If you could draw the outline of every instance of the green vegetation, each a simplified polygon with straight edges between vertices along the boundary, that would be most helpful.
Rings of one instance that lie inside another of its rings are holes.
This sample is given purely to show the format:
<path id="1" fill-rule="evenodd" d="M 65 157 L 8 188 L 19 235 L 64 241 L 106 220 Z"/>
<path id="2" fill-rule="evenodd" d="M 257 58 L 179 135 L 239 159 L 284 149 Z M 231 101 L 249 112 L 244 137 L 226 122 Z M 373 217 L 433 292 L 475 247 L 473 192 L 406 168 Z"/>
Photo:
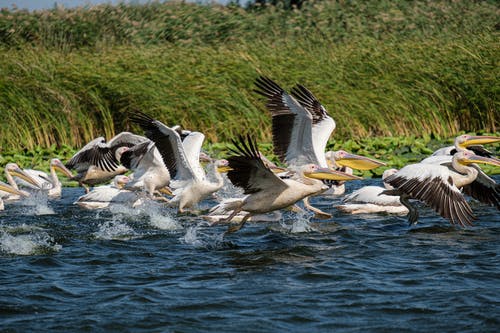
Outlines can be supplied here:
<path id="1" fill-rule="evenodd" d="M 338 123 L 330 145 L 337 148 L 342 144 L 344 149 L 385 159 L 400 149 L 420 149 L 419 142 L 425 147 L 434 139 L 453 137 L 460 132 L 498 132 L 500 78 L 498 31 L 499 5 L 492 1 L 334 1 L 306 1 L 299 10 L 289 10 L 280 5 L 243 8 L 236 6 L 203 5 L 183 3 L 153 3 L 146 5 L 103 5 L 84 8 L 31 11 L 0 9 L 0 125 L 0 165 L 4 165 L 14 151 L 36 152 L 23 167 L 38 165 L 35 157 L 48 152 L 68 157 L 71 151 L 98 136 L 110 137 L 122 130 L 141 131 L 128 122 L 128 113 L 139 109 L 167 123 L 205 132 L 208 149 L 220 147 L 240 133 L 251 132 L 263 143 L 271 141 L 270 120 L 262 99 L 253 92 L 253 81 L 260 74 L 270 76 L 287 89 L 300 82 L 314 92 Z M 409 139 L 392 138 L 369 140 L 379 148 L 370 151 L 366 138 L 403 136 Z"/>

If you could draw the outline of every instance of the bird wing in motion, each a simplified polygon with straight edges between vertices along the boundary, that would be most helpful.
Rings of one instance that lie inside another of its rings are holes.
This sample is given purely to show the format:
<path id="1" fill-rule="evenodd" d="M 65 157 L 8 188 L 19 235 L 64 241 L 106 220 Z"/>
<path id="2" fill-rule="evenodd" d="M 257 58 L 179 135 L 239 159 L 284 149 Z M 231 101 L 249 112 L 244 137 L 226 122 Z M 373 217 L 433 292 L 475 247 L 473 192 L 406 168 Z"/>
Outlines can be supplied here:
<path id="1" fill-rule="evenodd" d="M 241 136 L 238 142 L 232 141 L 236 148 L 230 150 L 237 155 L 231 156 L 227 159 L 229 166 L 232 170 L 229 171 L 227 175 L 231 182 L 236 186 L 243 188 L 245 194 L 249 194 L 258 192 L 264 190 L 274 189 L 278 191 L 287 188 L 287 185 L 268 168 L 267 168 L 262 160 L 258 151 L 257 144 L 248 136 L 246 140 Z"/>
<path id="2" fill-rule="evenodd" d="M 266 106 L 271 113 L 272 117 L 272 126 L 274 151 L 281 161 L 293 165 L 298 166 L 310 163 L 319 164 L 319 160 L 314 149 L 312 134 L 312 129 L 313 117 L 309 111 L 301 105 L 295 98 L 284 91 L 277 83 L 266 77 L 262 76 L 256 79 L 255 84 L 258 88 L 254 91 L 267 98 L 267 102 Z"/>
<path id="3" fill-rule="evenodd" d="M 131 116 L 132 121 L 140 125 L 145 132 L 147 137 L 154 142 L 161 155 L 164 162 L 172 178 L 173 179 L 179 181 L 187 181 L 195 178 L 196 176 L 191 167 L 185 153 L 180 136 L 175 130 L 156 120 L 143 113 L 138 112 Z"/>
<path id="4" fill-rule="evenodd" d="M 461 226 L 470 225 L 475 218 L 470 207 L 458 188 L 454 185 L 449 169 L 443 166 L 421 163 L 406 166 L 397 173 L 386 178 L 385 182 L 389 184 L 398 190 L 408 195 L 412 198 L 419 200 L 425 203 L 435 210 L 438 214 L 447 219 L 453 224 L 460 224 Z"/>

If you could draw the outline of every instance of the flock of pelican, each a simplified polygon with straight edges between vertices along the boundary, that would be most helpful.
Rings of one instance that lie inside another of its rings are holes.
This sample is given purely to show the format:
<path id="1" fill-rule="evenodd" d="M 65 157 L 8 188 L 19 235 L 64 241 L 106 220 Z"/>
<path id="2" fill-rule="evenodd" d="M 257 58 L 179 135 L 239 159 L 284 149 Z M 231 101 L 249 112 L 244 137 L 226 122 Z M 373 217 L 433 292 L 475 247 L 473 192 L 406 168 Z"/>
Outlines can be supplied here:
<path id="1" fill-rule="evenodd" d="M 227 159 L 215 160 L 201 151 L 205 136 L 201 132 L 183 130 L 178 126 L 170 127 L 144 113 L 136 112 L 129 118 L 143 129 L 145 136 L 123 131 L 108 141 L 100 137 L 88 143 L 64 165 L 59 159 L 51 159 L 50 174 L 34 170 L 22 170 L 16 163 L 8 163 L 5 168 L 6 183 L 0 182 L 0 209 L 4 209 L 4 201 L 21 200 L 29 197 L 35 191 L 46 193 L 49 198 L 60 198 L 62 186 L 55 171 L 60 172 L 83 187 L 86 193 L 77 199 L 75 204 L 89 209 L 104 208 L 116 202 L 137 207 L 147 199 L 160 201 L 182 213 L 197 213 L 197 204 L 218 192 L 225 183 L 224 172 L 232 184 L 243 191 L 243 196 L 224 200 L 208 211 L 204 216 L 212 225 L 232 222 L 227 229 L 229 233 L 239 230 L 248 221 L 268 213 L 286 209 L 294 211 L 311 210 L 319 219 L 332 217 L 309 203 L 309 197 L 321 195 L 344 195 L 346 181 L 362 179 L 353 174 L 353 169 L 368 170 L 386 165 L 380 161 L 342 151 L 325 151 L 329 139 L 336 126 L 326 109 L 308 89 L 299 84 L 287 92 L 271 79 L 261 76 L 255 80 L 255 92 L 264 97 L 272 120 L 272 135 L 274 152 L 283 167 L 278 166 L 267 159 L 258 149 L 258 144 L 249 134 L 232 141 L 234 147 L 229 149 L 231 153 Z M 482 171 L 478 164 L 500 165 L 500 161 L 481 145 L 500 142 L 500 137 L 462 135 L 457 137 L 453 146 L 442 148 L 419 163 L 408 165 L 399 170 L 393 169 L 386 170 L 382 178 L 384 187 L 366 186 L 346 195 L 337 210 L 352 214 L 372 213 L 407 214 L 410 224 L 417 223 L 418 213 L 412 201 L 420 201 L 454 224 L 463 226 L 471 225 L 475 217 L 466 196 L 500 209 L 500 186 Z M 112 181 L 110 185 L 95 186 Z M 302 200 L 304 209 L 297 205 Z"/>

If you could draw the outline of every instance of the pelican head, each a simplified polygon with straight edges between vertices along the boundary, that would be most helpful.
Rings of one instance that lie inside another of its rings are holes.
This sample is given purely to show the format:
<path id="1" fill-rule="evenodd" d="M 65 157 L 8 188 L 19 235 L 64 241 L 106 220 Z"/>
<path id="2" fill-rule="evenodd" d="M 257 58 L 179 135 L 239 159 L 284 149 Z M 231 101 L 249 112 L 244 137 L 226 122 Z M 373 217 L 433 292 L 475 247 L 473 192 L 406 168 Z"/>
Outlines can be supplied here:
<path id="1" fill-rule="evenodd" d="M 40 184 L 36 181 L 29 175 L 25 172 L 15 163 L 8 163 L 5 168 L 5 172 L 10 174 L 12 176 L 16 176 L 37 187 L 40 188 Z"/>
<path id="2" fill-rule="evenodd" d="M 115 177 L 113 183 L 116 188 L 121 189 L 130 181 L 130 178 L 128 176 L 122 175 L 118 175 L 116 176 Z"/>
<path id="3" fill-rule="evenodd" d="M 398 172 L 400 170 L 392 168 L 394 169 L 388 169 L 383 172 L 382 176 L 382 180 L 383 180 L 392 175 Z"/>
<path id="4" fill-rule="evenodd" d="M 500 167 L 500 159 L 494 158 L 490 158 L 477 155 L 470 151 L 462 151 L 454 155 L 458 163 L 463 165 L 467 165 L 475 163 L 486 164 L 495 166 Z"/>
<path id="5" fill-rule="evenodd" d="M 455 142 L 455 146 L 458 148 L 466 149 L 468 146 L 475 145 L 489 144 L 492 143 L 500 142 L 500 137 L 494 136 L 479 136 L 465 135 L 461 135 L 456 137 Z"/>
<path id="6" fill-rule="evenodd" d="M 63 173 L 66 177 L 71 178 L 73 177 L 73 175 L 70 170 L 66 168 L 66 167 L 59 159 L 55 158 L 52 158 L 50 162 L 50 168 L 53 168 L 54 170 L 58 170 Z"/>
<path id="7" fill-rule="evenodd" d="M 122 146 L 118 148 L 117 148 L 115 152 L 115 157 L 117 161 L 120 161 L 122 156 L 124 152 L 128 151 L 130 148 L 126 146 Z"/>
<path id="8" fill-rule="evenodd" d="M 229 164 L 227 160 L 225 159 L 222 159 L 215 161 L 215 166 L 218 172 L 220 173 L 224 173 L 229 171 L 232 170 L 229 166 Z"/>
<path id="9" fill-rule="evenodd" d="M 315 179 L 326 180 L 335 180 L 340 181 L 355 180 L 359 180 L 363 178 L 356 176 L 352 175 L 339 171 L 334 170 L 327 168 L 322 168 L 317 165 L 313 164 L 306 164 L 301 170 L 304 176 Z"/>
<path id="10" fill-rule="evenodd" d="M 213 160 L 208 154 L 204 152 L 200 152 L 199 157 L 200 162 L 206 163 L 210 163 L 214 161 Z"/>
<path id="11" fill-rule="evenodd" d="M 332 152 L 328 152 L 324 155 L 327 157 L 327 161 L 331 167 L 337 166 L 341 166 L 347 167 L 358 170 L 371 170 L 378 167 L 387 165 L 385 163 L 366 157 L 354 154 L 349 153 L 343 150 Z"/>

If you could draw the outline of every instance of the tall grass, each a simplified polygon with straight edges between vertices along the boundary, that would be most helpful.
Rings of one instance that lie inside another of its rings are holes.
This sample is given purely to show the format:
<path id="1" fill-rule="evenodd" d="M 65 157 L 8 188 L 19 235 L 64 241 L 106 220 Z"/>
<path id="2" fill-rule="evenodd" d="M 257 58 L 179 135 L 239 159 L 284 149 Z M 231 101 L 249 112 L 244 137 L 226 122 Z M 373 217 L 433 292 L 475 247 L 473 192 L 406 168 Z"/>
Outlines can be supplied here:
<path id="1" fill-rule="evenodd" d="M 335 138 L 402 135 L 449 137 L 460 131 L 497 131 L 500 120 L 498 113 L 499 99 L 498 33 L 494 29 L 499 12 L 496 4 L 485 1 L 395 1 L 363 2 L 309 1 L 300 11 L 269 6 L 247 9 L 234 6 L 200 5 L 183 3 L 109 6 L 30 12 L 4 9 L 0 11 L 0 111 L 0 147 L 20 149 L 61 145 L 80 146 L 97 136 L 109 137 L 120 130 L 139 130 L 128 122 L 127 113 L 139 110 L 157 117 L 171 125 L 176 124 L 205 132 L 210 142 L 226 141 L 243 132 L 254 132 L 263 141 L 270 141 L 270 120 L 263 101 L 253 91 L 253 80 L 260 74 L 268 75 L 288 89 L 299 81 L 314 92 L 338 123 Z"/>

